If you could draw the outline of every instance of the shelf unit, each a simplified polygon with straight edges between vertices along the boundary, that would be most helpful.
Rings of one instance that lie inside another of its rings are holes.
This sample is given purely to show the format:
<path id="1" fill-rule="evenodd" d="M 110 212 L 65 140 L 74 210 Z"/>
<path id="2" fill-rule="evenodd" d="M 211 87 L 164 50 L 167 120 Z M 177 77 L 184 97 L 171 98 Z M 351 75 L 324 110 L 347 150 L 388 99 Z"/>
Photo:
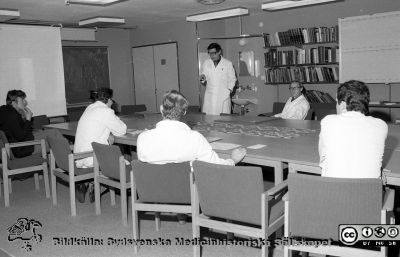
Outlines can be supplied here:
<path id="1" fill-rule="evenodd" d="M 300 81 L 306 84 L 334 84 L 338 83 L 339 77 L 339 68 L 338 31 L 337 26 L 328 28 L 326 27 L 300 28 L 292 29 L 282 32 L 277 32 L 272 35 L 264 34 L 264 47 L 267 51 L 264 53 L 265 61 L 265 68 L 266 84 L 287 84 L 294 80 Z"/>

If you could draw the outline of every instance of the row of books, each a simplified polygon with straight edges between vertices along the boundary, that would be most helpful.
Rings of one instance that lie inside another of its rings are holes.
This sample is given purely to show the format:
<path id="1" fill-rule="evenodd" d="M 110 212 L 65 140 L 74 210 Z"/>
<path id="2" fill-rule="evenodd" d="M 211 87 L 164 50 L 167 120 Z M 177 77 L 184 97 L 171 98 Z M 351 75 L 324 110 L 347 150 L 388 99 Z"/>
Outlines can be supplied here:
<path id="1" fill-rule="evenodd" d="M 307 83 L 315 83 L 322 82 L 331 83 L 339 81 L 339 67 L 324 67 L 302 66 L 300 67 L 292 67 L 270 68 L 266 68 L 265 71 L 266 79 L 266 83 L 289 83 L 294 80 Z"/>
<path id="2" fill-rule="evenodd" d="M 264 47 L 284 46 L 289 45 L 295 45 L 311 43 L 336 42 L 338 42 L 339 33 L 338 32 L 338 26 L 331 27 L 322 27 L 300 28 L 295 28 L 280 32 L 276 32 L 272 34 L 264 33 Z"/>
<path id="3" fill-rule="evenodd" d="M 266 66 L 279 66 L 286 65 L 309 64 L 324 64 L 335 63 L 339 61 L 339 51 L 337 47 L 332 47 L 320 46 L 316 48 L 296 49 L 284 51 L 280 51 L 272 48 L 264 54 Z"/>
<path id="4" fill-rule="evenodd" d="M 329 93 L 323 92 L 316 90 L 307 90 L 305 96 L 309 103 L 335 103 L 335 100 Z"/>

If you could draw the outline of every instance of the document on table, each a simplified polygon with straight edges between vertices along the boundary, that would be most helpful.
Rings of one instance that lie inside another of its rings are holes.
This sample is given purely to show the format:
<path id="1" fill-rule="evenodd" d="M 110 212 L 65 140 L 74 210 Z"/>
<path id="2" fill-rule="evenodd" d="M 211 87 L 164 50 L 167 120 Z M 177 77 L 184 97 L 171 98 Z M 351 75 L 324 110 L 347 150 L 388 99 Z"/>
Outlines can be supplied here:
<path id="1" fill-rule="evenodd" d="M 212 142 L 211 145 L 214 150 L 229 150 L 240 147 L 241 145 L 229 143 L 217 142 Z"/>
<path id="2" fill-rule="evenodd" d="M 137 135 L 144 131 L 144 130 L 131 129 L 127 129 L 127 133 L 133 135 Z"/>
<path id="3" fill-rule="evenodd" d="M 208 142 L 210 143 L 221 140 L 223 138 L 217 137 L 213 137 L 209 136 L 211 137 L 205 137 Z"/>
<path id="4" fill-rule="evenodd" d="M 268 145 L 261 144 L 258 144 L 250 146 L 246 147 L 249 149 L 260 149 L 267 146 Z"/>

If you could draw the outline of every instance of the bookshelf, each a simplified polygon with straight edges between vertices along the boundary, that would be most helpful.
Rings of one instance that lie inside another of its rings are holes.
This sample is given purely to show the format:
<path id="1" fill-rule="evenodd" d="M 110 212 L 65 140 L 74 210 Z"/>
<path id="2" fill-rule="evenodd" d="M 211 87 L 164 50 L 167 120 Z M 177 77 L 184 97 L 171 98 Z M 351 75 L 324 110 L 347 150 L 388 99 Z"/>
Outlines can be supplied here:
<path id="1" fill-rule="evenodd" d="M 266 84 L 287 84 L 294 80 L 298 80 L 306 84 L 325 84 L 338 83 L 339 79 L 339 59 L 338 36 L 338 26 L 329 27 L 296 28 L 270 34 L 264 33 L 264 47 L 267 51 L 264 53 L 265 63 L 265 70 Z"/>

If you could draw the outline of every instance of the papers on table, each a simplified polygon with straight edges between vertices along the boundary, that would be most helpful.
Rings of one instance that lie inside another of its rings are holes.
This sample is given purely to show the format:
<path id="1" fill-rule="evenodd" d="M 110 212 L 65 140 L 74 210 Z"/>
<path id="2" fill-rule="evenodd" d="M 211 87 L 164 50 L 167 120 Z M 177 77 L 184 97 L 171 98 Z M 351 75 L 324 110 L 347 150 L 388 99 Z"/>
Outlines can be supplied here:
<path id="1" fill-rule="evenodd" d="M 261 144 L 258 144 L 250 146 L 246 147 L 249 149 L 260 149 L 267 146 L 268 145 Z"/>
<path id="2" fill-rule="evenodd" d="M 223 138 L 217 137 L 213 137 L 209 136 L 211 137 L 205 137 L 209 143 L 210 143 L 221 140 Z"/>
<path id="3" fill-rule="evenodd" d="M 131 129 L 127 129 L 127 134 L 136 135 L 137 135 L 144 131 L 144 130 Z"/>
<path id="4" fill-rule="evenodd" d="M 241 145 L 229 143 L 217 142 L 212 142 L 211 145 L 214 150 L 232 150 L 232 149 L 240 147 Z"/>

